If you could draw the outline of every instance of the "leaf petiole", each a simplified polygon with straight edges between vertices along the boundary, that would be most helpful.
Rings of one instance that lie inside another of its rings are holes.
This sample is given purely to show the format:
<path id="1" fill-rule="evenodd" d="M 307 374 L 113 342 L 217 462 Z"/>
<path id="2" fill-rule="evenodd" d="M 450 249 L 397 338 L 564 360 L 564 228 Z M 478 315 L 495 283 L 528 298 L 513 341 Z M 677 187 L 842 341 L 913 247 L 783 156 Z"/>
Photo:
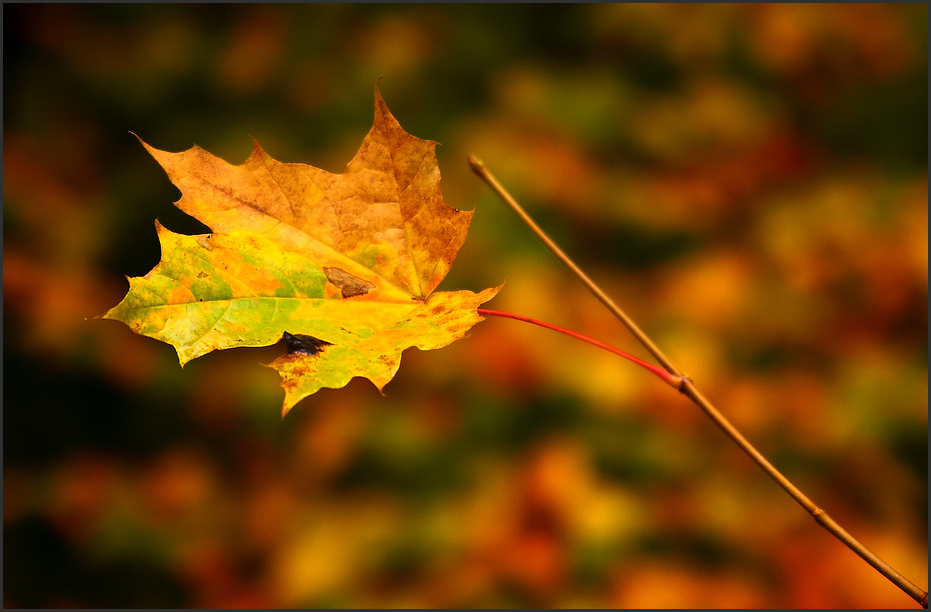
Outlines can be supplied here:
<path id="1" fill-rule="evenodd" d="M 683 392 L 685 377 L 671 374 L 666 371 L 612 346 L 579 333 L 558 326 L 521 315 L 482 308 L 478 308 L 477 312 L 482 315 L 496 316 L 518 320 L 556 331 L 586 342 L 622 357 L 650 371 L 678 391 Z"/>

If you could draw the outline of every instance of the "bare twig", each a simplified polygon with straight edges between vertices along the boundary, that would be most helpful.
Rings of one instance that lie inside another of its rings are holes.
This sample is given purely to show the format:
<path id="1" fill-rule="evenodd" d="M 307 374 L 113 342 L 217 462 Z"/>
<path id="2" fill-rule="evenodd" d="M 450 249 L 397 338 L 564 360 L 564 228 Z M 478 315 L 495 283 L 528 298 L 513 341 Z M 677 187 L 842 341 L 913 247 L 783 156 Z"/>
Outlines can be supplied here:
<path id="1" fill-rule="evenodd" d="M 822 509 L 804 494 L 780 472 L 700 393 L 691 380 L 684 376 L 648 337 L 593 280 L 589 278 L 536 223 L 487 169 L 482 161 L 471 155 L 469 161 L 472 168 L 521 219 L 534 233 L 597 297 L 634 335 L 668 372 L 682 381 L 680 391 L 696 404 L 755 462 L 813 517 L 816 522 L 837 538 L 917 602 L 924 608 L 928 608 L 928 593 L 907 579 L 883 561 L 844 529 Z"/>

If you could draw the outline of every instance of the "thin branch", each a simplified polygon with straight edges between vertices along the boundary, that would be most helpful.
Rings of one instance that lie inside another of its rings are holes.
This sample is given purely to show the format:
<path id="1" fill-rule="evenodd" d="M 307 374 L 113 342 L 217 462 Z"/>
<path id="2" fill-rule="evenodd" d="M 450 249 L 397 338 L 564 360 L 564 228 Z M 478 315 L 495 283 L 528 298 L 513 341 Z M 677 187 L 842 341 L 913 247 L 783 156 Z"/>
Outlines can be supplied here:
<path id="1" fill-rule="evenodd" d="M 803 493 L 768 461 L 698 390 L 690 379 L 682 375 L 681 371 L 667 358 L 652 341 L 615 303 L 598 285 L 587 276 L 533 220 L 487 169 L 477 157 L 469 156 L 469 162 L 474 172 L 488 184 L 537 236 L 595 295 L 634 335 L 667 371 L 681 380 L 680 391 L 695 403 L 755 462 L 813 517 L 815 521 L 916 601 L 924 608 L 928 608 L 928 593 L 907 579 L 883 561 L 844 529 Z"/>

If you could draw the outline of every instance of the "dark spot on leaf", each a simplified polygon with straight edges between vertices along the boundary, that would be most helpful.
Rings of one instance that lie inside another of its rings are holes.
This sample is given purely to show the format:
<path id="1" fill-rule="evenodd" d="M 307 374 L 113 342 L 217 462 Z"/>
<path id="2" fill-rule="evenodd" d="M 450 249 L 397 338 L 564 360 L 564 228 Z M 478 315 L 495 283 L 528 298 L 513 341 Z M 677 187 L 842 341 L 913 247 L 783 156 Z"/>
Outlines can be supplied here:
<path id="1" fill-rule="evenodd" d="M 299 334 L 291 334 L 285 331 L 282 338 L 286 341 L 287 350 L 289 355 L 307 355 L 311 356 L 321 352 L 322 348 L 332 344 L 309 335 Z"/>
<path id="2" fill-rule="evenodd" d="M 198 273 L 197 277 L 202 279 L 203 278 L 207 278 L 208 276 L 208 274 L 202 271 Z"/>
<path id="3" fill-rule="evenodd" d="M 346 272 L 339 268 L 333 267 L 324 267 L 323 270 L 328 280 L 339 288 L 343 298 L 347 298 L 365 294 L 376 287 L 371 283 Z"/>

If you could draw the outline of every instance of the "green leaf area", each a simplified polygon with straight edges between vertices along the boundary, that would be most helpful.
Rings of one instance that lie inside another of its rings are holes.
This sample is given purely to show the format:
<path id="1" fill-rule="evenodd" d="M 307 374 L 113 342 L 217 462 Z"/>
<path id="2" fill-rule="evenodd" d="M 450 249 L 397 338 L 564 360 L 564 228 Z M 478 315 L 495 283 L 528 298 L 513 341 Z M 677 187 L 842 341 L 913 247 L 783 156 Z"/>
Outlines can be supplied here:
<path id="1" fill-rule="evenodd" d="M 469 291 L 435 292 L 424 300 L 376 301 L 364 295 L 344 299 L 320 267 L 299 253 L 286 251 L 259 233 L 208 234 L 192 236 L 177 234 L 156 223 L 162 250 L 162 261 L 144 277 L 129 278 L 130 290 L 122 302 L 102 316 L 126 323 L 135 332 L 173 345 L 182 365 L 209 352 L 236 347 L 256 347 L 276 344 L 285 332 L 321 340 L 311 350 L 296 348 L 268 365 L 279 371 L 286 394 L 282 413 L 286 413 L 301 399 L 323 388 L 342 388 L 355 376 L 366 376 L 381 390 L 396 374 L 403 349 L 415 347 L 425 350 L 440 348 L 464 336 L 473 325 L 484 319 L 475 311 L 479 305 L 491 299 L 501 287 L 488 289 L 477 294 Z"/>

